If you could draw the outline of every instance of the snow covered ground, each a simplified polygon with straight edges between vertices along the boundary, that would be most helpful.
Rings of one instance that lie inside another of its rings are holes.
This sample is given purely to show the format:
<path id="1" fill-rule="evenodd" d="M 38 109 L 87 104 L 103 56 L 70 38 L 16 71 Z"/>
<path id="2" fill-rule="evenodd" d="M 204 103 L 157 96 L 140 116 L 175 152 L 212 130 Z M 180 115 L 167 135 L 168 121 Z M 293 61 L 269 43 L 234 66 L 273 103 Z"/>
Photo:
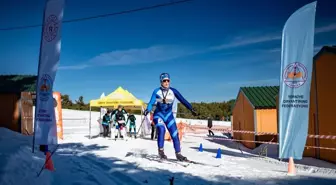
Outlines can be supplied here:
<path id="1" fill-rule="evenodd" d="M 170 185 L 169 179 L 174 177 L 174 185 L 214 185 L 221 184 L 225 185 L 248 184 L 328 184 L 336 184 L 336 165 L 311 159 L 305 159 L 314 164 L 318 164 L 326 168 L 303 165 L 297 165 L 297 176 L 286 176 L 287 164 L 271 158 L 261 158 L 256 155 L 257 149 L 252 151 L 240 146 L 242 152 L 237 149 L 237 144 L 230 141 L 221 141 L 204 138 L 204 135 L 188 134 L 182 139 L 182 153 L 190 159 L 204 164 L 191 164 L 187 166 L 183 166 L 175 161 L 158 163 L 156 142 L 149 139 L 132 139 L 127 141 L 119 140 L 115 141 L 105 138 L 88 139 L 87 134 L 83 130 L 88 128 L 75 123 L 65 122 L 64 128 L 68 130 L 64 140 L 53 156 L 53 160 L 56 171 L 52 172 L 44 170 L 38 178 L 37 174 L 43 165 L 45 157 L 41 152 L 31 153 L 32 137 L 18 134 L 0 127 L 0 185 L 19 185 L 23 184 L 32 185 L 115 185 L 123 184 L 138 185 Z M 165 141 L 165 152 L 169 158 L 174 159 L 173 143 Z M 218 147 L 221 149 L 222 159 L 215 159 Z M 203 152 L 199 152 L 198 149 L 201 142 L 203 146 Z M 272 147 L 268 147 L 271 155 Z M 222 133 L 214 133 L 218 136 Z"/>

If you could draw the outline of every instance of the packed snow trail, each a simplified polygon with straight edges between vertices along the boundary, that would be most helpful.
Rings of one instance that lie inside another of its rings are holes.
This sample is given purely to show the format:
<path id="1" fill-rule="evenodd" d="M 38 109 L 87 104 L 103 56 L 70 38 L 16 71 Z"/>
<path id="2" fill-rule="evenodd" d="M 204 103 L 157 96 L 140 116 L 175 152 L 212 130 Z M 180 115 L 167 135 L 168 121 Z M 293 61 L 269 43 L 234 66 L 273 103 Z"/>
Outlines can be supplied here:
<path id="1" fill-rule="evenodd" d="M 112 167 L 110 163 L 107 163 L 103 160 L 98 160 L 95 156 L 91 155 L 76 155 L 78 156 L 73 156 L 62 162 L 67 162 L 67 164 L 73 168 L 71 170 L 73 173 L 68 172 L 67 166 L 61 166 L 58 170 L 63 173 L 57 174 L 59 178 L 55 179 L 54 184 L 64 184 L 64 179 L 66 175 L 70 177 L 65 179 L 73 178 L 71 184 L 102 184 L 100 185 L 108 184 L 110 185 L 127 183 L 137 185 L 141 185 L 137 181 L 131 178 L 130 176 L 126 175 L 125 171 L 130 170 L 133 166 L 125 164 L 126 166 L 120 170 L 113 170 L 113 168 L 116 168 L 116 164 Z M 62 157 L 62 152 L 60 152 L 60 158 Z M 119 162 L 117 161 L 111 161 L 111 163 Z M 54 159 L 58 161 L 57 157 Z M 62 167 L 67 167 L 63 169 Z M 75 174 L 77 176 L 72 176 Z"/>
<path id="2" fill-rule="evenodd" d="M 190 164 L 185 167 L 173 162 L 175 161 L 163 162 L 158 162 L 156 142 L 148 139 L 132 139 L 128 141 L 117 140 L 117 141 L 102 138 L 98 138 L 89 140 L 84 135 L 76 134 L 66 138 L 65 143 L 61 144 L 52 158 L 56 169 L 56 172 L 43 171 L 38 179 L 35 174 L 40 170 L 44 162 L 45 156 L 40 152 L 31 153 L 31 145 L 32 137 L 24 136 L 5 129 L 0 128 L 0 145 L 1 149 L 0 154 L 0 184 L 9 185 L 18 185 L 22 184 L 33 185 L 120 185 L 124 184 L 139 185 L 169 185 L 169 179 L 174 178 L 174 185 L 215 185 L 224 184 L 228 185 L 251 184 L 277 184 L 281 185 L 288 184 L 336 184 L 335 173 L 314 173 L 309 169 L 298 169 L 298 176 L 294 177 L 286 176 L 287 166 L 275 163 L 268 162 L 262 159 L 256 159 L 254 154 L 242 153 L 238 150 L 229 146 L 224 146 L 202 138 L 191 136 L 184 137 L 182 141 L 182 151 L 189 159 L 209 165 Z M 165 151 L 168 158 L 173 159 L 175 158 L 173 147 L 171 142 L 165 142 Z M 222 149 L 222 159 L 215 158 L 218 147 Z M 198 147 L 201 142 L 203 145 L 204 152 L 198 152 Z"/>

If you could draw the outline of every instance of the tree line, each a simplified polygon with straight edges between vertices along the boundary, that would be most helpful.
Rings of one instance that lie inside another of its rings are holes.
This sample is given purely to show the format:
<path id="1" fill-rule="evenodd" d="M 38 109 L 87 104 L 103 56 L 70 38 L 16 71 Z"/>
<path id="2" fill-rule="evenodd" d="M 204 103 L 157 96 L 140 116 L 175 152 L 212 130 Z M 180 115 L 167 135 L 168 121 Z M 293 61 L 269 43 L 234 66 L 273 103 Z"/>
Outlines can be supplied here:
<path id="1" fill-rule="evenodd" d="M 234 98 L 232 100 L 220 102 L 213 102 L 207 103 L 203 102 L 199 103 L 191 103 L 193 107 L 199 114 L 198 116 L 193 116 L 190 111 L 186 108 L 180 103 L 178 103 L 178 110 L 177 117 L 181 118 L 194 119 L 206 119 L 210 117 L 215 120 L 225 120 L 229 121 L 231 117 L 232 113 L 232 108 L 235 102 Z M 70 95 L 65 94 L 61 95 L 62 108 L 66 109 L 81 110 L 90 110 L 90 108 L 89 103 L 85 103 L 83 98 L 85 97 L 81 96 L 76 100 L 72 101 L 69 96 Z M 141 110 L 137 110 L 128 112 L 135 114 L 140 114 Z M 92 107 L 91 110 L 93 111 L 97 111 L 99 112 L 100 107 Z"/>

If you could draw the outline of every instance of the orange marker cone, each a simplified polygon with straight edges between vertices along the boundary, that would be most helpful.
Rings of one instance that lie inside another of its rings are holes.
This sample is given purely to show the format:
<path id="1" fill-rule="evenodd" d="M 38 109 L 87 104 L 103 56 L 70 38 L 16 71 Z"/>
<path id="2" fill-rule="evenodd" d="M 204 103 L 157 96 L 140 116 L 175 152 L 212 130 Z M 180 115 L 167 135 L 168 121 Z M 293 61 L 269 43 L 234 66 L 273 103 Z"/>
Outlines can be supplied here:
<path id="1" fill-rule="evenodd" d="M 292 176 L 296 175 L 296 171 L 294 161 L 292 157 L 289 158 L 288 167 L 288 175 Z"/>
<path id="2" fill-rule="evenodd" d="M 48 152 L 50 151 L 46 152 L 46 158 L 45 165 L 45 169 L 52 171 L 56 171 L 55 170 L 52 160 L 50 152 Z"/>

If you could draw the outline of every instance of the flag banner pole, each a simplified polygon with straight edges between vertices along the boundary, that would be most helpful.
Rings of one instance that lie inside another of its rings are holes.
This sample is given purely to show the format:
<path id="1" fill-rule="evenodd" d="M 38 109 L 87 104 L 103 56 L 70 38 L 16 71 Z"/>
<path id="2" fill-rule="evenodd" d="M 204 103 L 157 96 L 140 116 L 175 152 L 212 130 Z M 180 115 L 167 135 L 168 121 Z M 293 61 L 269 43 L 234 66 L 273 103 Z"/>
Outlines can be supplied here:
<path id="1" fill-rule="evenodd" d="M 279 159 L 302 159 L 303 153 L 307 138 L 308 131 L 309 117 L 310 93 L 312 71 L 314 50 L 314 31 L 315 23 L 316 1 L 302 7 L 292 14 L 284 25 L 282 36 L 282 44 L 281 63 L 280 80 L 279 103 Z"/>
<path id="2" fill-rule="evenodd" d="M 64 4 L 64 0 L 48 0 L 45 7 L 43 22 L 41 43 L 40 48 L 37 83 L 36 90 L 36 102 L 34 122 L 34 144 L 43 145 L 54 145 L 58 144 L 57 137 L 57 131 L 55 111 L 54 109 L 55 101 L 53 97 L 53 87 L 57 71 L 60 58 L 61 48 L 61 34 L 63 15 Z"/>

